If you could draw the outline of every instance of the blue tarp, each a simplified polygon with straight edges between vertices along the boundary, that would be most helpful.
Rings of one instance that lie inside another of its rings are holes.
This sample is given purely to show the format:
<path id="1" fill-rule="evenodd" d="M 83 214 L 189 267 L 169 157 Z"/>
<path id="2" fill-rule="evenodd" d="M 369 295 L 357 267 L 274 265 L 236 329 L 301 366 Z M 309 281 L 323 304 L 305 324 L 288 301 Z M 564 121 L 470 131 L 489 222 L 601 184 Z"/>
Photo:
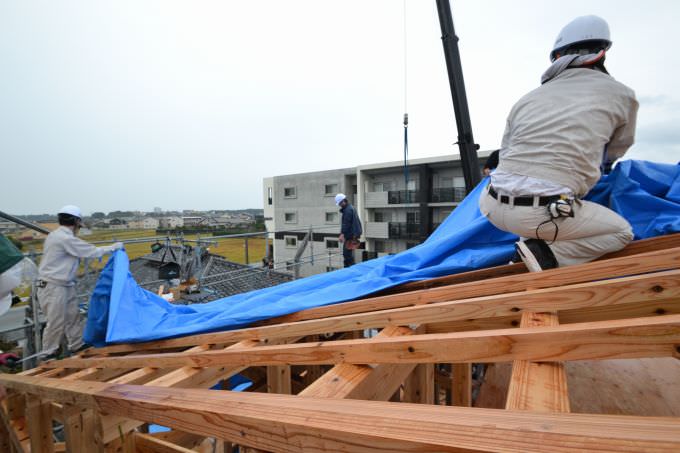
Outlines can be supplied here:
<path id="1" fill-rule="evenodd" d="M 364 262 L 349 268 L 310 277 L 268 288 L 224 298 L 206 304 L 172 305 L 153 293 L 139 287 L 129 272 L 128 258 L 124 251 L 117 251 L 102 272 L 90 302 L 89 314 L 84 336 L 85 341 L 97 346 L 109 343 L 145 341 L 241 327 L 257 321 L 295 312 L 307 308 L 332 304 L 359 298 L 399 284 L 472 270 L 507 263 L 512 255 L 515 236 L 497 229 L 480 214 L 477 203 L 484 184 L 484 180 L 453 212 L 424 243 L 398 254 Z M 633 227 L 636 240 L 680 231 L 680 166 L 639 161 L 623 161 L 596 185 L 587 198 L 610 207 L 625 217 Z"/>

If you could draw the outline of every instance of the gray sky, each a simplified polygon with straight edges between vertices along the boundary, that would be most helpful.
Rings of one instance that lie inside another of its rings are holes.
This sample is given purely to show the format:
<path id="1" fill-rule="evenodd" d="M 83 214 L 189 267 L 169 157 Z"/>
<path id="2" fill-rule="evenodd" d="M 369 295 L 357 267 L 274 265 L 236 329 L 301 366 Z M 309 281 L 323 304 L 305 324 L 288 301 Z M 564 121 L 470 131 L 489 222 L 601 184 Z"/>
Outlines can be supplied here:
<path id="1" fill-rule="evenodd" d="M 396 0 L 140 1 L 0 1 L 0 142 L 3 190 L 0 209 L 19 214 L 54 212 L 63 204 L 78 204 L 86 212 L 136 209 L 228 209 L 262 207 L 262 177 L 401 159 L 403 150 L 404 74 L 403 1 Z M 627 157 L 668 162 L 680 161 L 680 89 L 678 83 L 680 28 L 680 1 L 592 1 L 452 0 L 452 9 L 460 46 L 475 139 L 484 150 L 498 147 L 507 114 L 517 98 L 538 85 L 556 34 L 574 16 L 597 13 L 609 22 L 614 42 L 606 63 L 612 75 L 635 90 L 640 101 L 638 140 Z M 414 158 L 457 153 L 455 127 L 434 0 L 407 0 L 407 53 L 410 156 Z"/>

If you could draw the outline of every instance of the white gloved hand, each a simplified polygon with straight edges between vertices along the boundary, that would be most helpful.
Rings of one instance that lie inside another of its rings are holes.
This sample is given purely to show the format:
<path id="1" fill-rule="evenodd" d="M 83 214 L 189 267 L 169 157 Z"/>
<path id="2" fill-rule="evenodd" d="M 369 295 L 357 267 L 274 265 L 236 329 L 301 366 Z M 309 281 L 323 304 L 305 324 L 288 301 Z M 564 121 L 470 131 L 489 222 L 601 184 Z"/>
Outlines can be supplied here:
<path id="1" fill-rule="evenodd" d="M 121 242 L 116 242 L 111 246 L 111 250 L 112 252 L 115 251 L 120 250 L 124 248 L 124 244 Z"/>

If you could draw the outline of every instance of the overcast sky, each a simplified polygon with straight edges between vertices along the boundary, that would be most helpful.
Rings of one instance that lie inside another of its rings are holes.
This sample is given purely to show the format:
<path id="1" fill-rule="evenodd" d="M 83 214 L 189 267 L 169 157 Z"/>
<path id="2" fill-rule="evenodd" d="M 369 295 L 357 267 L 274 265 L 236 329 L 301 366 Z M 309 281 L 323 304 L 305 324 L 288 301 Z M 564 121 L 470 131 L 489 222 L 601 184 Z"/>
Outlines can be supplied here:
<path id="1" fill-rule="evenodd" d="M 79 204 L 84 211 L 175 209 L 229 209 L 262 207 L 262 177 L 397 160 L 402 157 L 404 97 L 404 5 L 401 0 L 123 1 L 0 1 L 0 140 L 2 179 L 0 210 L 18 214 L 54 212 L 63 204 Z M 484 149 L 498 148 L 507 114 L 518 97 L 537 86 L 559 29 L 576 15 L 599 14 L 609 22 L 614 43 L 606 62 L 612 76 L 636 90 L 640 103 L 637 141 L 627 157 L 668 162 L 680 161 L 680 88 L 679 83 L 680 1 L 590 1 L 454 0 L 452 6 L 476 142 Z M 406 0 L 408 105 L 410 156 L 416 158 L 457 153 L 455 125 L 434 0 Z"/>

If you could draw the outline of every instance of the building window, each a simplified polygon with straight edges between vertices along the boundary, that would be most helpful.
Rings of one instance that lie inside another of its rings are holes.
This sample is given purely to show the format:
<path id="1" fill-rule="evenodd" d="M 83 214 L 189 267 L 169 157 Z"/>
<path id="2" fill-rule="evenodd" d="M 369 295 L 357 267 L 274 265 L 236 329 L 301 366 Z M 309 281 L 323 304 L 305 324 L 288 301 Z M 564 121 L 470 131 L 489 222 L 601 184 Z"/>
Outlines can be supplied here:
<path id="1" fill-rule="evenodd" d="M 284 236 L 285 244 L 286 248 L 297 248 L 297 237 L 295 236 Z"/>
<path id="2" fill-rule="evenodd" d="M 452 188 L 453 186 L 453 178 L 451 177 L 440 177 L 439 187 L 444 188 Z"/>
<path id="3" fill-rule="evenodd" d="M 272 187 L 268 187 L 268 205 L 272 205 L 273 203 L 273 191 Z"/>
<path id="4" fill-rule="evenodd" d="M 333 196 L 337 194 L 338 192 L 338 184 L 325 184 L 324 187 L 324 194 L 327 196 Z"/>
<path id="5" fill-rule="evenodd" d="M 284 198 L 296 198 L 297 194 L 296 187 L 285 187 L 284 190 Z"/>
<path id="6" fill-rule="evenodd" d="M 454 177 L 453 180 L 453 186 L 457 188 L 465 188 L 466 186 L 464 177 Z"/>
<path id="7" fill-rule="evenodd" d="M 374 243 L 374 251 L 378 253 L 384 253 L 386 250 L 386 246 L 385 241 L 377 240 Z"/>
<path id="8" fill-rule="evenodd" d="M 328 223 L 337 223 L 338 221 L 338 212 L 326 212 L 325 215 L 325 222 Z"/>
<path id="9" fill-rule="evenodd" d="M 414 247 L 418 245 L 420 245 L 416 242 L 407 242 L 406 245 L 406 249 L 409 249 Z"/>
<path id="10" fill-rule="evenodd" d="M 418 190 L 417 189 L 417 181 L 412 179 L 407 181 L 407 190 L 412 191 Z"/>
<path id="11" fill-rule="evenodd" d="M 374 222 L 390 222 L 391 220 L 391 213 L 386 211 L 377 211 L 375 212 L 374 213 Z"/>
<path id="12" fill-rule="evenodd" d="M 338 267 L 332 266 L 326 266 L 326 272 L 331 272 L 339 269 Z"/>
<path id="13" fill-rule="evenodd" d="M 339 249 L 339 243 L 338 239 L 325 238 L 326 248 L 329 249 Z"/>
<path id="14" fill-rule="evenodd" d="M 373 191 L 376 192 L 383 192 L 388 190 L 388 188 L 386 184 L 382 182 L 376 182 L 374 183 L 373 184 Z"/>
<path id="15" fill-rule="evenodd" d="M 287 223 L 297 223 L 297 217 L 296 213 L 292 212 L 286 212 L 284 215 L 284 222 Z"/>

